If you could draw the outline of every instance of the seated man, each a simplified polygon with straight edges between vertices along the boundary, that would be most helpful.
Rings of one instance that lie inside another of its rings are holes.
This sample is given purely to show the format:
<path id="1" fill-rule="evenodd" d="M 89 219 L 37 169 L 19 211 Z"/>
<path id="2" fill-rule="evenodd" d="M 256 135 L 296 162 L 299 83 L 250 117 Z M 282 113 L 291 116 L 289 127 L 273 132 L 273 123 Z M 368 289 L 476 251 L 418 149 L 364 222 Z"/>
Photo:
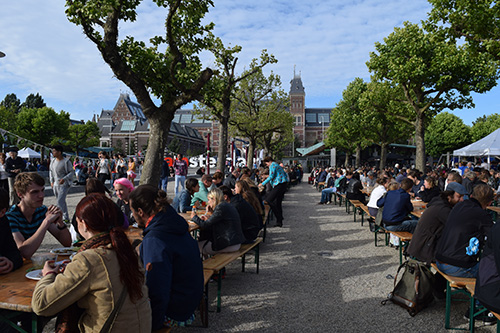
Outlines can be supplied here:
<path id="1" fill-rule="evenodd" d="M 384 228 L 389 231 L 406 231 L 411 233 L 415 230 L 418 220 L 411 220 L 407 217 L 413 210 L 413 206 L 411 202 L 409 191 L 412 190 L 413 182 L 410 178 L 406 178 L 401 181 L 401 187 L 396 190 L 391 190 L 386 193 L 386 196 L 384 196 L 377 201 L 377 207 L 384 207 L 382 215 Z"/>
<path id="2" fill-rule="evenodd" d="M 330 176 L 328 179 L 327 184 L 323 190 L 322 190 L 320 202 L 317 204 L 323 204 L 327 203 L 331 201 L 331 195 L 337 191 L 338 184 L 343 176 L 342 174 L 342 170 L 339 169 L 339 171 L 337 171 L 337 178 L 333 177 L 335 176 Z"/>
<path id="3" fill-rule="evenodd" d="M 71 246 L 71 236 L 66 224 L 62 220 L 62 211 L 55 206 L 47 207 L 43 205 L 45 180 L 36 172 L 20 173 L 16 178 L 14 184 L 15 189 L 20 199 L 20 203 L 11 207 L 6 215 L 8 219 L 14 240 L 23 257 L 29 259 L 38 249 L 42 242 L 47 231 L 48 231 L 65 247 Z"/>
<path id="4" fill-rule="evenodd" d="M 493 225 L 492 219 L 489 213 L 484 209 L 491 204 L 493 197 L 493 191 L 487 184 L 479 184 L 474 187 L 473 192 L 469 200 L 466 200 L 455 205 L 449 215 L 441 236 L 437 244 L 436 253 L 436 263 L 438 268 L 444 273 L 453 276 L 475 278 L 479 267 L 479 250 L 473 251 L 465 251 L 470 245 L 471 238 L 476 238 L 479 242 L 478 249 L 483 245 L 486 235 Z"/>
<path id="5" fill-rule="evenodd" d="M 419 221 L 407 250 L 409 255 L 429 264 L 435 261 L 436 245 L 441 236 L 442 232 L 452 208 L 458 203 L 463 201 L 463 198 L 467 193 L 466 189 L 460 184 L 455 182 L 449 184 L 447 190 L 443 192 L 428 203 L 425 211 Z"/>
<path id="6" fill-rule="evenodd" d="M 216 186 L 212 184 L 212 178 L 210 175 L 204 174 L 198 182 L 199 184 L 199 190 L 193 194 L 193 196 L 191 200 L 191 206 L 201 207 L 203 202 L 204 203 L 206 204 L 208 200 L 207 197 L 209 191 L 212 187 L 212 186 L 216 187 Z"/>
<path id="7" fill-rule="evenodd" d="M 245 237 L 245 243 L 250 243 L 254 242 L 257 237 L 259 232 L 263 226 L 262 219 L 257 213 L 253 207 L 239 194 L 233 194 L 231 190 L 226 186 L 221 186 L 220 188 L 224 195 L 224 200 L 232 205 L 237 210 L 240 217 L 241 225 L 243 233 Z"/>

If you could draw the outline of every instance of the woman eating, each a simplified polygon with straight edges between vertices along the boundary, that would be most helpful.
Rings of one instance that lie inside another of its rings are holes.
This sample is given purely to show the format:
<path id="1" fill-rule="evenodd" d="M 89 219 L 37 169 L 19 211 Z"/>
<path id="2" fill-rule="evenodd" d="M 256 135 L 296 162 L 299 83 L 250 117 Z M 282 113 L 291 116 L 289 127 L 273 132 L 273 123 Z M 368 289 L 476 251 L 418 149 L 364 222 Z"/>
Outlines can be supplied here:
<path id="1" fill-rule="evenodd" d="M 207 197 L 208 199 L 207 209 L 213 212 L 210 217 L 205 215 L 198 217 L 194 211 L 191 214 L 192 221 L 199 225 L 202 230 L 202 239 L 198 243 L 200 249 L 200 253 L 204 255 L 211 255 L 222 252 L 233 252 L 239 250 L 241 243 L 245 241 L 238 212 L 236 209 L 224 200 L 223 192 L 218 188 L 210 191 Z"/>
<path id="2" fill-rule="evenodd" d="M 139 260 L 122 228 L 118 227 L 119 223 L 115 203 L 101 194 L 94 193 L 84 197 L 76 207 L 76 215 L 79 232 L 86 240 L 71 262 L 63 269 L 60 265 L 54 265 L 54 261 L 47 261 L 42 271 L 43 278 L 38 282 L 33 292 L 32 307 L 35 314 L 43 316 L 53 316 L 62 311 L 60 325 L 79 329 L 80 332 L 151 332 L 151 312 L 143 270 L 140 267 Z"/>

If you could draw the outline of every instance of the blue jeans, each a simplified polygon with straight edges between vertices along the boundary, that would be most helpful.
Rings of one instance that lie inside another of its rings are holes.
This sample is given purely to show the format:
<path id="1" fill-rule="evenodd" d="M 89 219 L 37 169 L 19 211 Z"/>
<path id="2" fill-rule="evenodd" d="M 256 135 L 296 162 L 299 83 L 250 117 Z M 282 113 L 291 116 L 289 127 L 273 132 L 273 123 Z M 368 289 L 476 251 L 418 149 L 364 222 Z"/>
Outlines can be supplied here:
<path id="1" fill-rule="evenodd" d="M 327 188 L 323 189 L 321 194 L 321 198 L 320 202 L 322 203 L 326 203 L 326 202 L 331 200 L 331 194 L 336 192 L 337 189 L 334 187 L 330 188 Z"/>
<path id="2" fill-rule="evenodd" d="M 161 189 L 165 191 L 165 192 L 167 191 L 168 177 L 163 177 L 165 178 L 160 178 L 159 187 Z"/>
<path id="3" fill-rule="evenodd" d="M 177 195 L 179 191 L 178 189 L 179 185 L 182 187 L 182 191 L 185 187 L 185 182 L 186 176 L 176 175 L 175 176 L 175 186 L 174 191 L 176 196 Z"/>
<path id="4" fill-rule="evenodd" d="M 448 275 L 456 277 L 475 278 L 477 277 L 479 266 L 479 262 L 474 265 L 473 267 L 467 268 L 460 267 L 451 265 L 437 261 L 436 260 L 436 264 L 439 270 L 444 273 Z"/>
<path id="5" fill-rule="evenodd" d="M 409 232 L 413 234 L 414 231 L 418 223 L 418 220 L 407 220 L 395 225 L 385 225 L 385 222 L 384 224 L 384 228 L 389 231 L 405 231 Z"/>

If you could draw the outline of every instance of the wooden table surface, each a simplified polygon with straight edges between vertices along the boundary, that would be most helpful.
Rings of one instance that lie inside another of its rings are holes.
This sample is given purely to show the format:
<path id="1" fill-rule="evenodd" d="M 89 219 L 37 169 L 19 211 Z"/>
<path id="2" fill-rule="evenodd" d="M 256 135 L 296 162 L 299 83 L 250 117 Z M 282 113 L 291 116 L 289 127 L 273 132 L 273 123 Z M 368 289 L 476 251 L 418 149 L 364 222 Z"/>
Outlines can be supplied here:
<path id="1" fill-rule="evenodd" d="M 498 206 L 488 206 L 487 209 L 497 213 L 500 213 L 500 207 Z"/>
<path id="2" fill-rule="evenodd" d="M 29 279 L 25 277 L 27 270 L 32 267 L 31 261 L 27 260 L 22 267 L 13 272 L 4 275 L 0 275 L 0 309 L 4 309 L 25 312 L 32 312 L 31 303 L 33 291 L 37 282 L 37 281 Z"/>
<path id="3" fill-rule="evenodd" d="M 424 212 L 426 207 L 426 203 L 420 200 L 412 200 L 412 204 L 414 209 L 411 213 L 413 215 L 419 218 L 421 217 L 423 212 Z"/>

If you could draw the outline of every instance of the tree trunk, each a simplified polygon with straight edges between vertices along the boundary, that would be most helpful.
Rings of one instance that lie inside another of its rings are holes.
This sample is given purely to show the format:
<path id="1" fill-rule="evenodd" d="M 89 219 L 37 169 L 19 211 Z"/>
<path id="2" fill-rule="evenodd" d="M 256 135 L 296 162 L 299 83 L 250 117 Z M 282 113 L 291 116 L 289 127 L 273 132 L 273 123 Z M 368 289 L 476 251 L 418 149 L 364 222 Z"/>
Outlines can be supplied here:
<path id="1" fill-rule="evenodd" d="M 424 172 L 426 163 L 425 146 L 424 138 L 425 130 L 425 122 L 424 124 L 425 115 L 417 113 L 417 116 L 415 126 L 415 133 L 416 155 L 415 162 L 416 168 L 420 171 Z"/>
<path id="2" fill-rule="evenodd" d="M 150 137 L 148 143 L 148 147 L 145 158 L 140 181 L 140 185 L 149 184 L 157 187 L 160 179 L 160 175 L 161 167 L 170 127 L 175 110 L 171 113 L 172 117 L 166 116 L 171 112 L 156 112 L 154 117 L 149 117 L 150 131 Z"/>
<path id="3" fill-rule="evenodd" d="M 359 168 L 361 165 L 361 146 L 358 144 L 356 147 L 356 158 L 355 162 L 356 168 Z"/>
<path id="4" fill-rule="evenodd" d="M 345 158 L 344 167 L 347 169 L 349 165 L 349 162 L 350 152 L 347 152 L 346 150 L 345 155 L 346 153 Z"/>
<path id="5" fill-rule="evenodd" d="M 256 144 L 254 140 L 250 140 L 250 143 L 248 147 L 247 154 L 247 166 L 250 168 L 254 167 L 253 166 L 253 157 L 255 149 L 255 146 Z"/>
<path id="6" fill-rule="evenodd" d="M 379 169 L 382 170 L 384 169 L 386 165 L 387 153 L 387 143 L 382 143 L 380 146 L 381 150 L 380 155 L 380 160 Z"/>
<path id="7" fill-rule="evenodd" d="M 228 117 L 223 116 L 220 120 L 219 129 L 219 141 L 218 152 L 217 169 L 221 171 L 224 174 L 226 160 L 228 140 Z M 223 112 L 225 113 L 225 109 Z"/>

